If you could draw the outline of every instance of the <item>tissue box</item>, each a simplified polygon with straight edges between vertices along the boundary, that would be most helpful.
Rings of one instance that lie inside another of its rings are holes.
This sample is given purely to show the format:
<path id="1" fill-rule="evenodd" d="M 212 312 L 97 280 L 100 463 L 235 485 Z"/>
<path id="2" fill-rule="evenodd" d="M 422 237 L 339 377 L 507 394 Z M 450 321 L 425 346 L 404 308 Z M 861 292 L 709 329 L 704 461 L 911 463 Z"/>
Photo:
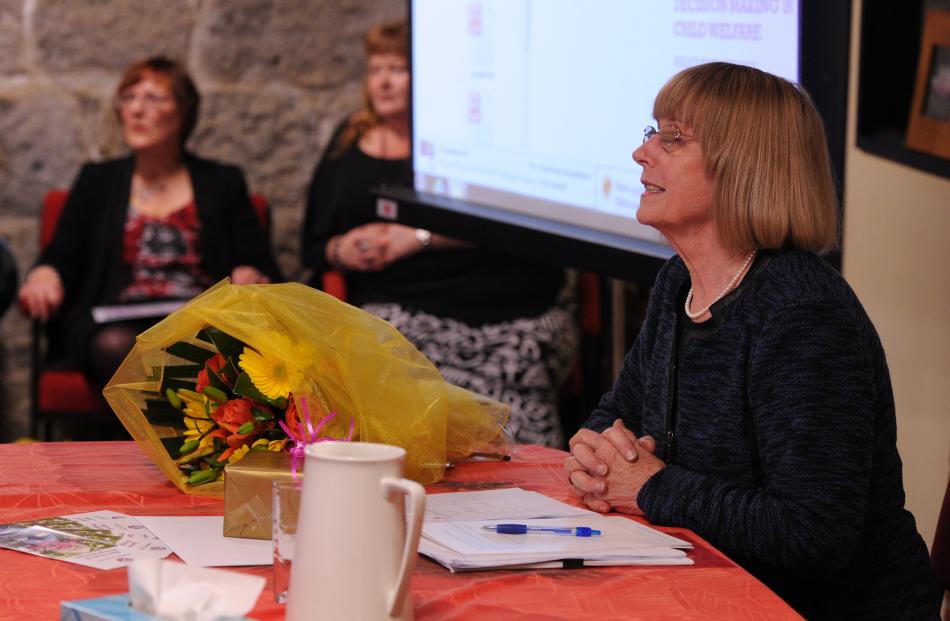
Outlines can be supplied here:
<path id="1" fill-rule="evenodd" d="M 116 595 L 80 600 L 62 601 L 60 608 L 60 621 L 162 621 L 156 617 L 140 612 L 132 608 L 129 594 Z M 246 617 L 230 617 L 221 621 L 251 621 Z"/>
<path id="2" fill-rule="evenodd" d="M 82 600 L 62 601 L 60 608 L 60 621 L 157 621 L 155 617 L 140 612 L 132 608 L 130 604 L 130 595 L 123 594 Z"/>
<path id="3" fill-rule="evenodd" d="M 291 471 L 290 454 L 282 452 L 255 450 L 249 452 L 239 461 L 225 467 L 224 523 L 223 536 L 259 539 L 270 539 L 272 526 L 272 482 L 292 479 Z M 298 478 L 302 476 L 303 462 L 298 465 L 297 474 Z"/>

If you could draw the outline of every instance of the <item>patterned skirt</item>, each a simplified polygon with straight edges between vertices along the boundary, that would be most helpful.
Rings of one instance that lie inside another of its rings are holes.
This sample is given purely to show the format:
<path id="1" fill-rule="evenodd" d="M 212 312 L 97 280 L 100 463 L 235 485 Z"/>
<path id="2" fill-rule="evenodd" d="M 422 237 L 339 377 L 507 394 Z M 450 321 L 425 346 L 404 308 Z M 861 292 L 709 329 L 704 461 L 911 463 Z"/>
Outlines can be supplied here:
<path id="1" fill-rule="evenodd" d="M 573 367 L 578 347 L 578 329 L 571 304 L 560 304 L 533 318 L 522 318 L 474 327 L 453 319 L 439 317 L 391 303 L 369 303 L 361 308 L 392 324 L 436 366 L 447 382 L 508 404 L 511 409 L 508 429 L 517 443 L 528 443 L 563 448 L 564 440 L 558 405 L 559 389 Z"/>

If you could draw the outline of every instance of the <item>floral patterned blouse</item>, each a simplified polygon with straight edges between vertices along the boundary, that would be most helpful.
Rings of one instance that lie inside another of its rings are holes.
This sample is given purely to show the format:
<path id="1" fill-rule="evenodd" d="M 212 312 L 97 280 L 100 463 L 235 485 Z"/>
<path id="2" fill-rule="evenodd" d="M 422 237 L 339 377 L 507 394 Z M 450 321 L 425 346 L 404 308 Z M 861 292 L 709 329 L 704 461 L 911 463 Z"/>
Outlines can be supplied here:
<path id="1" fill-rule="evenodd" d="M 136 302 L 158 299 L 189 299 L 201 292 L 211 283 L 203 268 L 203 260 L 199 249 L 201 230 L 201 224 L 195 203 L 191 201 L 183 207 L 163 217 L 143 215 L 130 206 L 125 227 L 123 259 L 129 268 L 131 279 L 119 295 L 119 302 Z"/>

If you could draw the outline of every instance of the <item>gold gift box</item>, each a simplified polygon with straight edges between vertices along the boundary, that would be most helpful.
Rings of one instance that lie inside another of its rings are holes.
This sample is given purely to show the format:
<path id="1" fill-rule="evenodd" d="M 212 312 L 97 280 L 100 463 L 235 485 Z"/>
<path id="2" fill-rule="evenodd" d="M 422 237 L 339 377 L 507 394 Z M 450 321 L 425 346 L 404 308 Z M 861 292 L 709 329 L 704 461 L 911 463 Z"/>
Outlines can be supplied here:
<path id="1" fill-rule="evenodd" d="M 276 481 L 292 480 L 291 459 L 289 453 L 261 450 L 251 450 L 240 461 L 225 466 L 224 519 L 223 535 L 229 537 L 264 539 L 270 539 L 272 528 L 272 484 Z M 302 460 L 297 469 L 297 478 L 303 477 L 303 465 Z"/>

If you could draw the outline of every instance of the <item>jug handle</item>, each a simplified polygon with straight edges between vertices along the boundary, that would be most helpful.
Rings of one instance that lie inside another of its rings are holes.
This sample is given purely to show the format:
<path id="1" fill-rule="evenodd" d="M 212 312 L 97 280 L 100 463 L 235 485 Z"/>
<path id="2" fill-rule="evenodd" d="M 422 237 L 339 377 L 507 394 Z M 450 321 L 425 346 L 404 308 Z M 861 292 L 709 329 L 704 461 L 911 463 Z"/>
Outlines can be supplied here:
<path id="1" fill-rule="evenodd" d="M 393 493 L 402 493 L 406 495 L 411 507 L 407 517 L 407 532 L 403 552 L 403 556 L 397 580 L 397 585 L 390 597 L 389 613 L 390 617 L 395 617 L 401 614 L 415 564 L 419 538 L 424 517 L 425 503 L 425 489 L 418 483 L 407 479 L 386 477 L 381 480 L 383 489 L 388 499 Z"/>

